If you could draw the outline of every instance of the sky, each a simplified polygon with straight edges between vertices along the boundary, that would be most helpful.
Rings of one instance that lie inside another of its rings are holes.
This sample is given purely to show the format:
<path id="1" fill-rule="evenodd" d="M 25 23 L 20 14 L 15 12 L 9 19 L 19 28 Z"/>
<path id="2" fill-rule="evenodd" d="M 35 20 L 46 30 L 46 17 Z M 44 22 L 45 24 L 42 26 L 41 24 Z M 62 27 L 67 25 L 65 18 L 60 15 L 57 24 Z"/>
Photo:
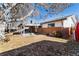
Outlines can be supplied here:
<path id="1" fill-rule="evenodd" d="M 40 7 L 37 7 L 41 13 L 42 17 L 40 17 L 40 15 L 34 18 L 30 18 L 29 22 L 31 20 L 33 20 L 34 23 L 38 23 L 48 21 L 52 20 L 56 18 L 62 17 L 62 16 L 75 15 L 79 18 L 79 3 L 74 3 L 69 7 L 67 8 L 63 11 L 55 15 L 56 14 L 53 14 L 49 15 L 46 19 L 43 19 L 43 17 L 47 12 L 44 8 L 39 6 Z"/>
<path id="2" fill-rule="evenodd" d="M 47 11 L 44 8 L 43 6 L 38 6 L 38 7 L 36 7 L 38 11 L 39 10 L 40 11 L 40 15 L 35 17 L 29 17 L 28 20 L 26 19 L 26 21 L 27 23 L 30 23 L 31 19 L 33 23 L 41 23 L 41 22 L 49 21 L 55 19 L 56 18 L 64 17 L 69 15 L 75 15 L 78 16 L 79 19 L 79 3 L 73 3 L 71 4 L 72 5 L 65 9 L 65 10 L 62 11 L 62 12 L 56 14 L 49 14 L 48 17 L 44 18 L 45 15 L 47 14 Z M 34 7 L 35 3 L 32 3 L 32 4 Z M 41 16 L 40 16 L 41 15 Z"/>

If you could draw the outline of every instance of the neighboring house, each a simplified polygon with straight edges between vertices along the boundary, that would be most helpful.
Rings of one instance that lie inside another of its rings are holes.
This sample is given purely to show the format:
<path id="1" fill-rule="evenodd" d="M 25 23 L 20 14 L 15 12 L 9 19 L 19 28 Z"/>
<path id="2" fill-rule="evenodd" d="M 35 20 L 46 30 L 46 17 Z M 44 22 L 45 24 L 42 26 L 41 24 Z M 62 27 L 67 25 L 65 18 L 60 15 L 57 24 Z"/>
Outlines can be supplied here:
<path id="1" fill-rule="evenodd" d="M 15 32 L 13 33 L 17 32 L 22 33 L 20 34 L 25 33 L 35 32 L 36 27 L 40 26 L 40 24 L 32 24 L 21 21 L 12 21 L 7 23 L 7 28 L 6 29 L 10 32 Z"/>
<path id="2" fill-rule="evenodd" d="M 11 32 L 12 31 L 16 31 L 18 29 L 18 25 L 21 24 L 21 21 L 9 21 L 11 22 L 7 22 L 7 26 L 6 31 Z"/>
<path id="3" fill-rule="evenodd" d="M 50 21 L 45 22 L 41 23 L 42 28 L 57 27 L 62 27 L 67 28 L 74 27 L 77 21 L 75 15 L 71 15 L 69 16 L 68 16 L 61 18 Z"/>
<path id="4" fill-rule="evenodd" d="M 23 33 L 28 33 L 35 32 L 35 29 L 41 25 L 37 24 L 24 24 L 20 23 L 22 24 L 18 25 L 18 30 Z"/>
<path id="5" fill-rule="evenodd" d="M 37 32 L 39 33 L 46 34 L 53 33 L 51 32 L 63 31 L 63 34 L 65 32 L 67 36 L 67 32 L 70 36 L 73 31 L 72 32 L 72 28 L 74 30 L 76 22 L 77 22 L 76 16 L 74 15 L 69 15 L 71 16 L 67 16 L 65 17 L 59 18 L 49 21 L 41 23 L 41 28 L 38 28 Z"/>

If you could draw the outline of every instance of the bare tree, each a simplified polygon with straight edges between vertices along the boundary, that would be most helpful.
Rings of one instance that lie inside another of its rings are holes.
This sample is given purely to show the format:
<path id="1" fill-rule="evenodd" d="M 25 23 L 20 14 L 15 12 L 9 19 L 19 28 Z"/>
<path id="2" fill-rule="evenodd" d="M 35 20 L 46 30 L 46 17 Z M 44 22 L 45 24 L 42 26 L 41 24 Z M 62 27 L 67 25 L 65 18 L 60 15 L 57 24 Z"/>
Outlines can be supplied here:
<path id="1" fill-rule="evenodd" d="M 39 3 L 35 5 L 35 7 L 42 6 L 47 10 L 45 11 L 48 11 L 46 15 L 44 15 L 44 19 L 45 18 L 50 14 L 57 14 L 63 11 L 67 8 L 71 6 L 71 4 L 69 3 Z"/>
<path id="2" fill-rule="evenodd" d="M 0 14 L 6 14 L 6 16 L 8 16 L 8 14 L 11 14 L 9 15 L 9 20 L 11 18 L 11 19 L 17 19 L 18 18 L 20 19 L 21 18 L 21 19 L 27 18 L 28 16 L 31 16 L 34 17 L 37 16 L 41 14 L 40 12 L 39 9 L 37 9 L 38 6 L 41 6 L 44 7 L 49 12 L 44 16 L 47 17 L 49 14 L 56 14 L 63 11 L 64 10 L 69 7 L 70 5 L 69 3 L 35 3 L 33 7 L 33 4 L 30 3 L 17 3 L 17 4 L 12 4 L 12 3 L 5 3 L 5 4 L 0 4 L 0 5 L 2 5 L 2 7 L 0 7 L 1 10 L 0 12 L 2 12 L 2 13 L 0 13 Z M 8 13 L 6 14 L 7 11 L 6 10 L 6 9 L 9 10 Z M 12 15 L 10 16 L 10 15 Z M 28 15 L 28 16 L 27 15 Z"/>
<path id="3" fill-rule="evenodd" d="M 9 21 L 15 21 L 16 23 L 16 19 L 24 20 L 28 18 L 29 17 L 31 17 L 42 16 L 40 10 L 36 7 L 42 6 L 47 12 L 46 16 L 45 14 L 44 17 L 45 18 L 50 14 L 59 14 L 57 13 L 61 12 L 70 6 L 70 4 L 64 3 L 37 3 L 33 4 L 29 3 L 0 3 L 0 20 L 6 20 L 4 21 L 8 24 Z M 2 33 L 3 37 L 6 37 L 3 35 Z M 1 36 L 1 35 L 0 34 L 0 36 Z"/>

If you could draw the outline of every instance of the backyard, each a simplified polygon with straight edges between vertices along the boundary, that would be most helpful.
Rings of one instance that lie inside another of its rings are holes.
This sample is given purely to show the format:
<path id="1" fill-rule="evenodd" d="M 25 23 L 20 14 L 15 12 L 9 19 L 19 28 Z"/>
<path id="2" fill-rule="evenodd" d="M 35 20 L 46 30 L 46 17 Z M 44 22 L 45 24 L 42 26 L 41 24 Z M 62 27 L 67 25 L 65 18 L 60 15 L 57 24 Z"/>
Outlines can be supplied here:
<path id="1" fill-rule="evenodd" d="M 0 55 L 4 55 L 2 56 L 7 55 L 13 55 L 11 56 L 15 55 L 13 56 L 18 55 L 79 55 L 79 51 L 77 50 L 79 50 L 78 43 L 77 42 L 73 42 L 69 39 L 65 39 L 52 37 L 49 37 L 45 35 L 34 35 L 28 36 L 14 35 L 9 34 L 8 37 L 9 35 L 10 40 L 7 42 L 0 42 Z"/>

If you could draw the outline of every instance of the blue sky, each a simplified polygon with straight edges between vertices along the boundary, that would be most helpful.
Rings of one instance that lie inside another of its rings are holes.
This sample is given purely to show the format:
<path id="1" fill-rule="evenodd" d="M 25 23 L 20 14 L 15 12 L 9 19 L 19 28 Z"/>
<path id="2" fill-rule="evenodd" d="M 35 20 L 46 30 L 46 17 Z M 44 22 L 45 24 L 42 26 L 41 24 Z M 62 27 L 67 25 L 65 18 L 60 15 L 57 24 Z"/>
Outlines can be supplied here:
<path id="1" fill-rule="evenodd" d="M 33 20 L 34 23 L 38 23 L 46 21 L 52 20 L 56 18 L 58 18 L 64 16 L 73 15 L 71 14 L 78 16 L 79 19 L 79 3 L 74 3 L 68 8 L 67 8 L 63 11 L 55 15 L 56 14 L 52 14 L 50 15 L 45 19 L 43 19 L 43 16 L 48 12 L 41 6 L 37 7 L 41 13 L 42 16 L 40 18 L 40 15 L 34 18 L 29 19 L 32 20 Z"/>

